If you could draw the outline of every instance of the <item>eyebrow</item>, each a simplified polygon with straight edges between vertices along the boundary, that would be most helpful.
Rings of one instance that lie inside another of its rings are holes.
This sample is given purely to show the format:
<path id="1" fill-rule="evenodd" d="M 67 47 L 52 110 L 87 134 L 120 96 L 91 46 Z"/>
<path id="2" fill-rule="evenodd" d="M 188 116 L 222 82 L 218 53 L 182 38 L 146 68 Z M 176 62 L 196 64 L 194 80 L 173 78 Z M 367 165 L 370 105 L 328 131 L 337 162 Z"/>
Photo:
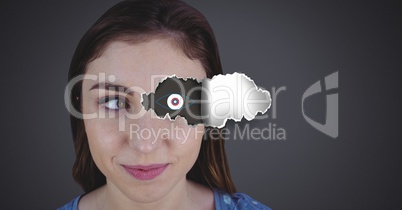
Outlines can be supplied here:
<path id="1" fill-rule="evenodd" d="M 98 89 L 102 89 L 110 91 L 114 91 L 124 93 L 131 95 L 133 95 L 132 91 L 127 91 L 130 89 L 126 87 L 121 85 L 108 83 L 98 83 L 94 85 L 89 89 L 91 90 Z"/>

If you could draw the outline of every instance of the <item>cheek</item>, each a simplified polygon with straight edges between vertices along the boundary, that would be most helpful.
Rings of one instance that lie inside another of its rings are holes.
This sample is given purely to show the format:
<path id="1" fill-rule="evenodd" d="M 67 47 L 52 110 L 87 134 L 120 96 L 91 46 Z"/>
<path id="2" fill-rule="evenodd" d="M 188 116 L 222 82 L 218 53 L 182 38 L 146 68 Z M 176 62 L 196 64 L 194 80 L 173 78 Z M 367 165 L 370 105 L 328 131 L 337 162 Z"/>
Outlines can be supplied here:
<path id="1" fill-rule="evenodd" d="M 191 168 L 194 164 L 198 156 L 200 149 L 204 132 L 204 126 L 200 125 L 199 125 L 195 127 L 191 127 L 185 126 L 187 128 L 183 128 L 183 132 L 180 136 L 179 135 L 180 139 L 179 141 L 175 141 L 175 147 L 178 148 L 179 152 L 179 162 L 184 163 L 187 165 L 185 170 L 190 170 Z"/>
<path id="2" fill-rule="evenodd" d="M 91 120 L 84 120 L 90 151 L 95 163 L 102 172 L 105 172 L 106 167 L 111 167 L 113 158 L 117 156 L 117 155 L 124 143 L 124 138 L 121 134 L 121 132 L 117 132 L 116 123 L 111 120 L 101 119 L 95 119 Z"/>

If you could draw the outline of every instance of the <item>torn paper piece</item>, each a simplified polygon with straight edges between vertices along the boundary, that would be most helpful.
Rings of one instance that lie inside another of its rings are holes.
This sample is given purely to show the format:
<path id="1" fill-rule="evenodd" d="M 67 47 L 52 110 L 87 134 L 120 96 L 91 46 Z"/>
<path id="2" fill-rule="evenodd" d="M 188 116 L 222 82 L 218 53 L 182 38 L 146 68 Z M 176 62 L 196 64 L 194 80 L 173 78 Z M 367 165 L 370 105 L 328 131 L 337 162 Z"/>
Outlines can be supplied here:
<path id="1" fill-rule="evenodd" d="M 202 101 L 207 101 L 210 103 L 203 103 L 201 115 L 208 116 L 203 121 L 206 126 L 218 127 L 219 128 L 223 127 L 228 119 L 232 119 L 239 122 L 244 117 L 249 121 L 255 118 L 258 113 L 265 113 L 269 108 L 271 104 L 271 98 L 269 92 L 260 88 L 255 85 L 254 81 L 244 74 L 234 73 L 235 74 L 219 75 L 215 76 L 211 79 L 207 79 L 203 80 L 203 87 L 206 91 L 203 92 L 202 97 Z"/>
<path id="2" fill-rule="evenodd" d="M 158 117 L 164 118 L 167 114 L 172 120 L 179 116 L 186 118 L 188 124 L 193 125 L 202 123 L 208 126 L 222 128 L 228 119 L 240 121 L 243 117 L 249 121 L 255 118 L 258 113 L 265 113 L 269 108 L 271 104 L 271 98 L 269 92 L 257 87 L 253 81 L 244 74 L 234 73 L 235 74 L 217 75 L 210 79 L 206 78 L 199 82 L 191 78 L 179 78 L 175 76 L 169 77 L 159 83 L 154 93 L 147 94 L 143 94 L 143 101 L 142 103 L 146 110 L 153 109 Z"/>
<path id="3" fill-rule="evenodd" d="M 198 82 L 194 79 L 189 78 L 189 79 L 178 78 L 174 76 L 168 77 L 161 81 L 157 87 L 154 93 L 147 94 L 143 94 L 143 99 L 142 103 L 145 109 L 146 110 L 153 109 L 157 116 L 164 118 L 167 114 L 170 119 L 175 119 L 178 115 L 186 119 L 188 124 L 193 125 L 199 124 L 203 123 L 201 115 L 201 103 L 199 102 L 201 98 L 202 83 Z"/>

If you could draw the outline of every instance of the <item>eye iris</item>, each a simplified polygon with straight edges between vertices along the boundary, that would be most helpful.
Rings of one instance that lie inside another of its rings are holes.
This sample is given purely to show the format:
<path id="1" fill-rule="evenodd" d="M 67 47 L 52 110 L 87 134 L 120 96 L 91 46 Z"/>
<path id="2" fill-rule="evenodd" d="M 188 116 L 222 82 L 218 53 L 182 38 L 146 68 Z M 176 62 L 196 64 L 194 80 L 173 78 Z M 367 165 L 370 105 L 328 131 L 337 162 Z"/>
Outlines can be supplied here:
<path id="1" fill-rule="evenodd" d="M 171 103 L 175 106 L 177 106 L 179 104 L 179 100 L 177 98 L 173 98 L 171 101 Z"/>
<path id="2" fill-rule="evenodd" d="M 125 101 L 119 99 L 117 103 L 117 107 L 120 108 L 125 108 L 126 104 Z"/>
<path id="3" fill-rule="evenodd" d="M 172 94 L 168 97 L 167 102 L 167 104 L 170 109 L 174 110 L 178 110 L 182 108 L 183 104 L 183 98 L 178 94 Z"/>

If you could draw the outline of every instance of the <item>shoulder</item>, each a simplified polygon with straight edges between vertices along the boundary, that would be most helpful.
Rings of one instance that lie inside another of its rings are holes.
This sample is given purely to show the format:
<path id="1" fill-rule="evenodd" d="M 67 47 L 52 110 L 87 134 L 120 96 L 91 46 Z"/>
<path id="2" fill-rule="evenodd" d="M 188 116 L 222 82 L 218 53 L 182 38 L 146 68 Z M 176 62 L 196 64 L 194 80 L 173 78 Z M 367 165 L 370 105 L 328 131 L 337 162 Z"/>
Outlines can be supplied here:
<path id="1" fill-rule="evenodd" d="M 214 194 L 216 206 L 216 210 L 230 210 L 234 209 L 238 210 L 253 209 L 266 210 L 270 210 L 272 209 L 259 202 L 255 200 L 249 196 L 243 193 L 235 193 L 232 195 L 229 194 L 220 190 L 214 189 Z"/>
<path id="2" fill-rule="evenodd" d="M 78 201 L 80 200 L 81 196 L 82 195 L 78 196 L 72 200 L 70 202 L 59 208 L 56 209 L 58 210 L 77 210 L 78 208 Z"/>

